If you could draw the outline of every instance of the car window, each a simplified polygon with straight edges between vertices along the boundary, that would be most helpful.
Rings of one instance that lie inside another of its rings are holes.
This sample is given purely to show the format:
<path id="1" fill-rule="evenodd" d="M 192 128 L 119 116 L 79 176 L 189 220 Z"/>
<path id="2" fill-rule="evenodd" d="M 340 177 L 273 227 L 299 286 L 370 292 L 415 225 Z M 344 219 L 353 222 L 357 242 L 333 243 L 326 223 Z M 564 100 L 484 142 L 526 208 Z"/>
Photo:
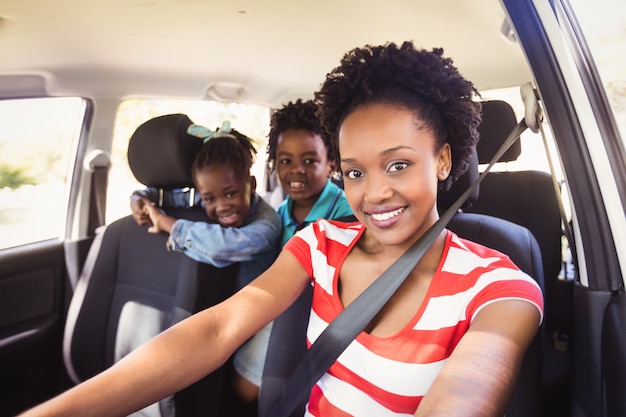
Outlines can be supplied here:
<path id="1" fill-rule="evenodd" d="M 106 221 L 109 223 L 119 218 L 130 214 L 129 203 L 129 197 L 132 191 L 145 188 L 134 177 L 128 165 L 127 153 L 129 140 L 136 128 L 149 119 L 166 114 L 179 113 L 185 113 L 194 123 L 203 125 L 213 130 L 221 125 L 224 120 L 230 121 L 233 127 L 254 140 L 257 146 L 257 158 L 252 170 L 258 181 L 257 190 L 262 190 L 266 157 L 266 145 L 269 128 L 270 111 L 269 107 L 260 105 L 240 103 L 225 103 L 216 101 L 198 100 L 150 99 L 127 99 L 120 104 L 117 115 L 112 146 L 111 158 L 112 162 L 109 174 L 109 182 L 107 198 Z"/>
<path id="2" fill-rule="evenodd" d="M 75 97 L 67 98 L 45 98 L 0 100 L 0 249 L 11 247 L 23 244 L 61 237 L 65 229 L 65 217 L 67 205 L 66 186 L 74 153 L 75 145 L 79 136 L 86 109 L 84 99 Z"/>
<path id="3" fill-rule="evenodd" d="M 615 114 L 616 119 L 623 141 L 626 130 L 626 60 L 623 56 L 624 48 L 626 41 L 626 2 L 619 0 L 600 0 L 593 2 L 585 0 L 569 0 L 575 12 L 578 22 L 584 33 L 587 44 L 592 54 L 610 103 Z"/>

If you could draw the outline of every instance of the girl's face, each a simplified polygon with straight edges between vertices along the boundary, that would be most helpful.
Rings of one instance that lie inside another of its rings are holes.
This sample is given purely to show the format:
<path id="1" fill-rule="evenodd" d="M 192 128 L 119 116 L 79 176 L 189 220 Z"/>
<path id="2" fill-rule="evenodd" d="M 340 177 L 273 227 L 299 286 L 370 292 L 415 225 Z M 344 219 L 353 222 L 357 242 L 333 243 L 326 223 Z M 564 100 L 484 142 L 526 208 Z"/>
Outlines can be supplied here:
<path id="1" fill-rule="evenodd" d="M 303 129 L 296 130 L 288 129 L 278 136 L 276 151 L 277 169 L 278 178 L 285 192 L 299 205 L 313 205 L 321 193 L 332 170 L 332 166 L 327 157 L 327 149 L 320 135 Z"/>
<path id="2" fill-rule="evenodd" d="M 438 218 L 436 203 L 438 181 L 447 178 L 451 165 L 450 149 L 448 144 L 438 151 L 434 135 L 405 107 L 380 104 L 372 104 L 358 108 L 346 118 L 340 127 L 339 136 L 339 145 L 346 197 L 356 217 L 367 227 L 367 231 L 381 244 L 392 246 L 408 246 L 420 237 Z"/>
<path id="3" fill-rule="evenodd" d="M 250 210 L 251 200 L 256 187 L 256 182 L 253 176 L 240 178 L 229 164 L 217 164 L 210 166 L 205 166 L 195 174 L 196 187 L 201 196 L 207 216 L 225 227 L 241 227 Z"/>

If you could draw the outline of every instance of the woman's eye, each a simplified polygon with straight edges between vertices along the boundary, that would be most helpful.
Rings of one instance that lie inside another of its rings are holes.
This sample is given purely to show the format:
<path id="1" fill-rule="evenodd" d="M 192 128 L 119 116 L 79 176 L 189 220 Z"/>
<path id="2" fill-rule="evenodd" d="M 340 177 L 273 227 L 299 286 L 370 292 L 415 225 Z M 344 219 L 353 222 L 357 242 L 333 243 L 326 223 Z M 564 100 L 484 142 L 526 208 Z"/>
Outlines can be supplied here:
<path id="1" fill-rule="evenodd" d="M 314 159 L 306 159 L 304 162 L 305 164 L 310 165 L 316 163 L 316 160 Z"/>
<path id="2" fill-rule="evenodd" d="M 362 175 L 362 173 L 360 171 L 356 170 L 352 169 L 354 170 L 349 170 L 344 172 L 344 176 L 348 178 L 349 179 L 357 179 L 361 177 Z"/>
<path id="3" fill-rule="evenodd" d="M 409 165 L 405 162 L 393 162 L 389 167 L 389 172 L 395 172 L 400 171 L 406 168 Z"/>
<path id="4" fill-rule="evenodd" d="M 280 159 L 279 162 L 279 164 L 288 164 L 292 161 L 289 159 Z"/>
<path id="5" fill-rule="evenodd" d="M 203 200 L 203 202 L 208 204 L 212 203 L 215 199 L 212 197 L 205 197 L 201 200 Z"/>

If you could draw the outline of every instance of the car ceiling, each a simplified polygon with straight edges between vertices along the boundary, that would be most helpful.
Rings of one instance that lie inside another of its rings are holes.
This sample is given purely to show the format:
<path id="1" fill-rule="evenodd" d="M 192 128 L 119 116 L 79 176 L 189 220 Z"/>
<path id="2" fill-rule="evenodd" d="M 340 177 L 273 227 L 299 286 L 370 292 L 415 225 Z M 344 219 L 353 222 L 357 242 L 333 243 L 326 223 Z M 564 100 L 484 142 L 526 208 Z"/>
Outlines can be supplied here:
<path id="1" fill-rule="evenodd" d="M 446 55 L 451 57 L 464 75 L 481 90 L 519 85 L 531 80 L 520 48 L 500 33 L 505 17 L 498 0 L 386 0 L 319 0 L 315 1 L 261 0 L 214 1 L 202 0 L 118 0 L 96 1 L 74 0 L 3 0 L 0 4 L 0 94 L 6 95 L 23 84 L 25 88 L 44 89 L 50 95 L 78 95 L 103 99 L 133 96 L 219 98 L 278 105 L 290 99 L 310 96 L 318 87 L 326 73 L 336 66 L 344 53 L 356 46 L 413 40 L 417 46 L 426 48 L 443 47 Z"/>

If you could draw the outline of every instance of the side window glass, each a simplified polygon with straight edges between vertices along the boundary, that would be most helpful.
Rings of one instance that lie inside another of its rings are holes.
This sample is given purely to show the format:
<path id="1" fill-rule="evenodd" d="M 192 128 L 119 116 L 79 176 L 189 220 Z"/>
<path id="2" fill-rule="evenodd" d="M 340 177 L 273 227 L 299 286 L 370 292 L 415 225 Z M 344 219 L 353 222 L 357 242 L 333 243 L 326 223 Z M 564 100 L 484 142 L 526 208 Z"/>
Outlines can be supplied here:
<path id="1" fill-rule="evenodd" d="M 626 140 L 626 61 L 622 57 L 626 40 L 626 2 L 619 0 L 600 0 L 593 2 L 582 0 L 569 0 L 576 14 L 576 17 L 585 37 L 588 46 L 592 54 L 617 122 L 622 138 Z"/>
<path id="2" fill-rule="evenodd" d="M 0 100 L 0 249 L 61 237 L 65 228 L 67 200 L 66 186 L 70 165 L 74 158 L 75 141 L 79 136 L 86 107 L 83 99 L 75 97 L 67 98 L 45 98 Z"/>
<path id="3" fill-rule="evenodd" d="M 106 214 L 106 222 L 110 223 L 119 218 L 130 214 L 129 199 L 132 191 L 145 188 L 145 186 L 137 182 L 132 173 L 128 164 L 127 152 L 130 138 L 136 129 L 146 121 L 158 116 L 176 113 L 186 114 L 195 123 L 214 129 L 220 126 L 224 120 L 230 120 L 232 127 L 254 140 L 256 144 L 257 153 L 256 162 L 251 170 L 257 179 L 257 191 L 262 195 L 266 156 L 267 136 L 269 132 L 270 109 L 266 106 L 242 103 L 229 103 L 205 100 L 141 99 L 127 99 L 120 104 L 117 114 L 111 153 L 111 168 L 109 172 Z"/>

